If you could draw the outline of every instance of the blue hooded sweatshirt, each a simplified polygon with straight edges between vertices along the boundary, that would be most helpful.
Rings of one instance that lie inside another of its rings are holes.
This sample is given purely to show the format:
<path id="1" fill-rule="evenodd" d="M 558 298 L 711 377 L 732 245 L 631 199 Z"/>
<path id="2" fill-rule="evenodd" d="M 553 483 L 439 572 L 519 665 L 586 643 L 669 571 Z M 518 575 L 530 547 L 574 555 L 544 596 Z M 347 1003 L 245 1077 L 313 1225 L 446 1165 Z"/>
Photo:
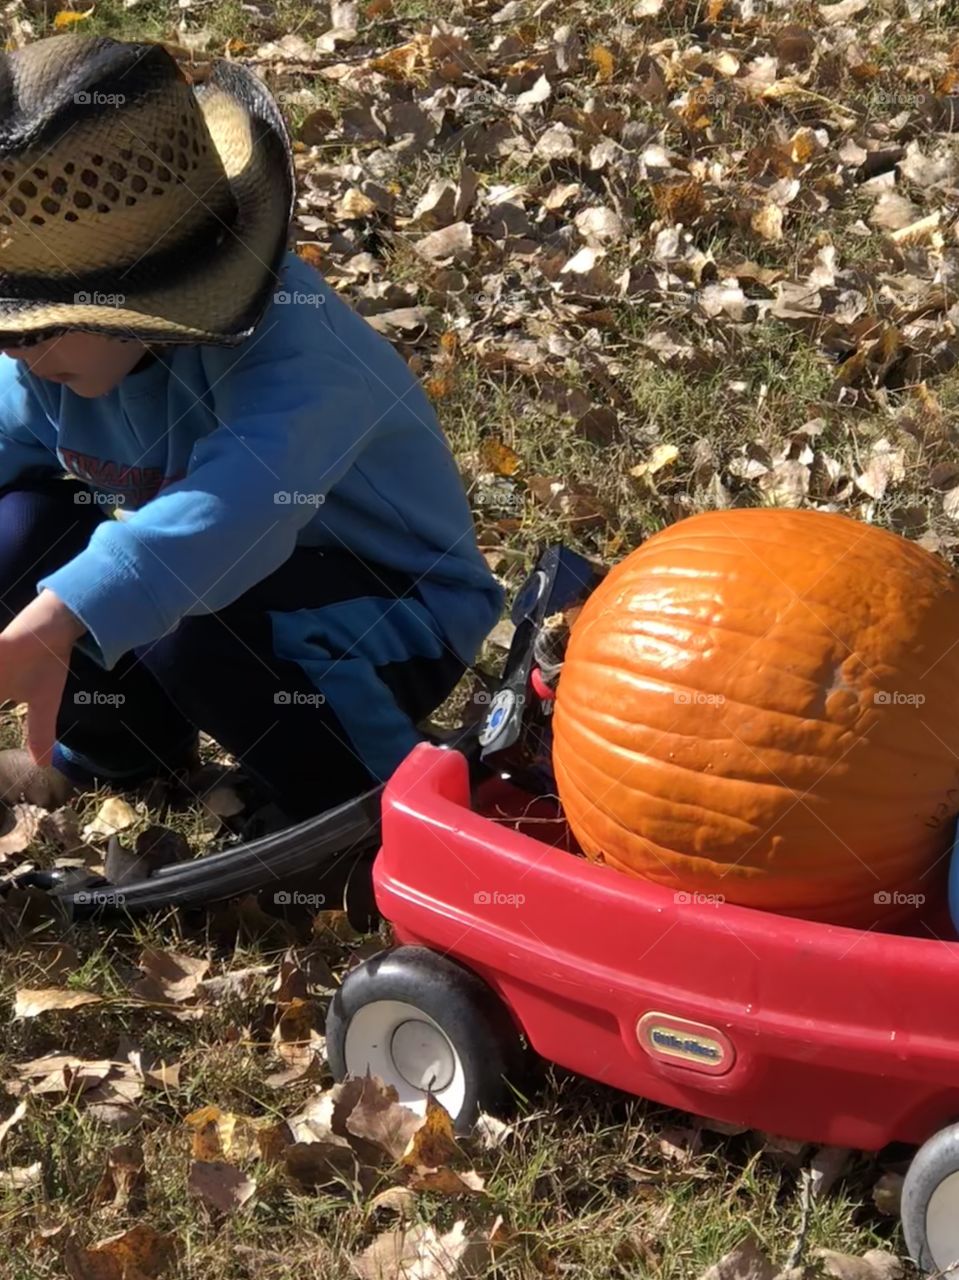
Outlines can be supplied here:
<path id="1" fill-rule="evenodd" d="M 399 354 L 306 263 L 289 252 L 271 305 L 251 337 L 237 347 L 170 346 L 152 363 L 100 398 L 88 399 L 31 375 L 22 362 L 0 356 L 0 486 L 29 473 L 56 470 L 78 477 L 115 507 L 117 518 L 103 521 L 81 553 L 39 583 L 55 593 L 89 630 L 81 643 L 108 669 L 126 652 L 159 639 L 187 615 L 218 612 L 283 564 L 298 544 L 348 549 L 362 559 L 411 575 L 446 644 L 465 662 L 471 662 L 502 607 L 502 593 L 476 546 L 471 515 L 457 468 L 428 399 Z"/>

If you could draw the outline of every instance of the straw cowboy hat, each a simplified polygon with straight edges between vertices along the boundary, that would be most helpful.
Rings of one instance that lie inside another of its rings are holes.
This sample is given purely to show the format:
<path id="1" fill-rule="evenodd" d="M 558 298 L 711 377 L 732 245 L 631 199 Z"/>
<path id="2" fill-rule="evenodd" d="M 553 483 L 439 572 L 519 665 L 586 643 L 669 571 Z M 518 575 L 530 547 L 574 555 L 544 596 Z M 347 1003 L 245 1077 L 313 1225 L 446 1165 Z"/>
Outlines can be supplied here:
<path id="1" fill-rule="evenodd" d="M 250 334 L 267 306 L 286 247 L 294 193 L 290 141 L 276 103 L 257 77 L 234 63 L 218 59 L 194 76 L 161 45 L 62 35 L 0 55 L 0 346 L 14 345 L 70 328 L 156 342 L 237 343 Z"/>

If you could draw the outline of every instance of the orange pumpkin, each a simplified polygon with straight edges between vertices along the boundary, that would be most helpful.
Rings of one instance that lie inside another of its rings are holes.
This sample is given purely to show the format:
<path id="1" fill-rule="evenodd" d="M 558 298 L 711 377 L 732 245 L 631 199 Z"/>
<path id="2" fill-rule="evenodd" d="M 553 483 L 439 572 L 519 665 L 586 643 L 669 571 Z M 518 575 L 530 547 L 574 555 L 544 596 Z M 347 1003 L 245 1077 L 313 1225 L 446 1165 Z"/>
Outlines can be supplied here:
<path id="1" fill-rule="evenodd" d="M 554 710 L 554 763 L 558 789 L 572 830 L 585 854 L 623 871 L 685 891 L 722 895 L 726 901 L 834 922 L 881 927 L 898 895 L 943 893 L 938 880 L 959 808 L 959 578 L 944 563 L 912 542 L 843 516 L 810 511 L 746 509 L 696 515 L 658 533 L 614 568 L 589 599 L 573 625 Z"/>

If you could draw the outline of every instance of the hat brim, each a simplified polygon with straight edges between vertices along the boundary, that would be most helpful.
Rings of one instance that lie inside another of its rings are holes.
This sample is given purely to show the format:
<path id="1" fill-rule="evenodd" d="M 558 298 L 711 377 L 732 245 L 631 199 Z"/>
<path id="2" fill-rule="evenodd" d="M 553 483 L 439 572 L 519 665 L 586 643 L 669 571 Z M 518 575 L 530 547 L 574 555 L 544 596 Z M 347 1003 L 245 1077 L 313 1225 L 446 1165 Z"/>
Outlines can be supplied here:
<path id="1" fill-rule="evenodd" d="M 295 187 L 290 141 L 279 110 L 262 82 L 237 64 L 218 60 L 194 91 L 237 201 L 237 219 L 224 229 L 215 253 L 198 254 L 195 269 L 182 272 L 171 286 L 123 293 L 77 295 L 77 301 L 54 303 L 0 298 L 0 346 L 15 346 L 19 338 L 51 331 L 80 330 L 153 342 L 235 345 L 249 336 L 268 306 L 287 244 Z"/>

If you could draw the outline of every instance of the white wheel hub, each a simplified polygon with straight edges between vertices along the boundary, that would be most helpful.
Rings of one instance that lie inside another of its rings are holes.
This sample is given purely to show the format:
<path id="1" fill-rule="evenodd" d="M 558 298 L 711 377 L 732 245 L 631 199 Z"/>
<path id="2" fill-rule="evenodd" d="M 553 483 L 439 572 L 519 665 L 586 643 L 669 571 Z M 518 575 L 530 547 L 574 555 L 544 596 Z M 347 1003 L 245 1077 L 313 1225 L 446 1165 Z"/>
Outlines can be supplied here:
<path id="1" fill-rule="evenodd" d="M 455 1119 L 463 1107 L 466 1091 L 465 1071 L 459 1053 L 445 1032 L 428 1014 L 407 1002 L 384 1000 L 367 1003 L 352 1017 L 346 1030 L 344 1053 L 347 1071 L 358 1077 L 369 1072 L 395 1087 L 401 1103 L 421 1113 L 425 1112 L 428 1090 Z"/>
<path id="2" fill-rule="evenodd" d="M 950 1280 L 959 1280 L 959 1171 L 950 1174 L 939 1183 L 929 1200 L 926 1213 L 926 1234 L 928 1248 L 937 1270 Z"/>

